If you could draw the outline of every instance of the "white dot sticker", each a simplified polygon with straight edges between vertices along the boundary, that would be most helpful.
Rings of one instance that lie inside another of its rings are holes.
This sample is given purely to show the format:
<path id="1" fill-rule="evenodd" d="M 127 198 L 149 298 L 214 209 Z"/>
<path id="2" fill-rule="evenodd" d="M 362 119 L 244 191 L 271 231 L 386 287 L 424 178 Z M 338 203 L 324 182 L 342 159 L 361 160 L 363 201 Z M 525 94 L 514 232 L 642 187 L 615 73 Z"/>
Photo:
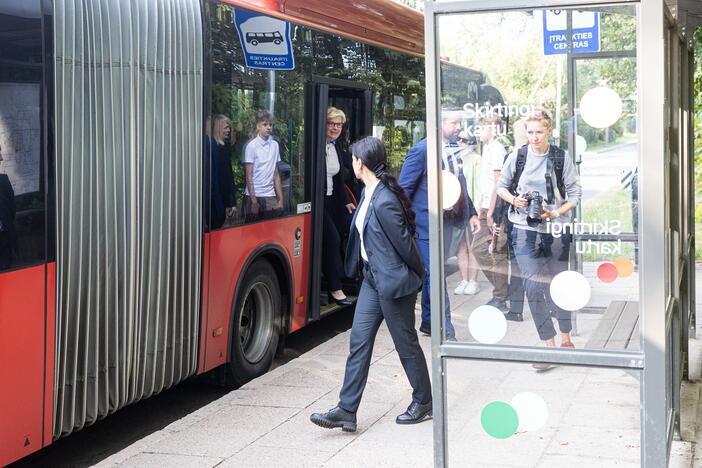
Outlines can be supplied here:
<path id="1" fill-rule="evenodd" d="M 519 426 L 519 431 L 534 431 L 540 429 L 546 424 L 548 417 L 548 410 L 547 405 L 543 398 L 536 394 L 531 392 L 521 392 L 514 396 L 510 403 L 515 410 L 518 416 Z"/>
<path id="2" fill-rule="evenodd" d="M 581 309 L 586 306 L 590 299 L 591 295 L 591 288 L 589 283 L 583 275 L 574 271 L 565 271 L 556 275 L 553 279 L 550 286 L 550 293 L 554 303 L 559 307 L 568 311 L 575 311 Z"/>
<path id="3" fill-rule="evenodd" d="M 502 312 L 494 306 L 482 305 L 473 310 L 469 318 L 468 324 L 470 333 L 477 342 L 484 344 L 493 344 L 497 343 L 503 339 L 507 330 L 507 322 Z"/>

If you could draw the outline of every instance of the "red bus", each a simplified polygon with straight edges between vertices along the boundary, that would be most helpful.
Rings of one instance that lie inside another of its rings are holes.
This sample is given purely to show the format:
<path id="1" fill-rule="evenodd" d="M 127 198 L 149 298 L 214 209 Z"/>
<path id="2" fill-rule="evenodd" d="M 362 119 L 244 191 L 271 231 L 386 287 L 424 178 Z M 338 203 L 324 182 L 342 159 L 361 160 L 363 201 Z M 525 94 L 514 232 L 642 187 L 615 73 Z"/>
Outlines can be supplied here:
<path id="1" fill-rule="evenodd" d="M 213 371 L 223 384 L 239 385 L 266 372 L 286 336 L 337 308 L 325 303 L 320 253 L 322 226 L 326 109 L 333 104 L 348 114 L 342 144 L 371 133 L 385 139 L 393 171 L 398 171 L 408 148 L 425 136 L 423 16 L 389 1 L 256 0 L 113 2 L 71 2 L 64 0 L 4 0 L 0 8 L 0 381 L 0 465 L 8 464 L 129 404 L 159 392 L 191 376 Z M 278 142 L 284 206 L 279 217 L 260 221 L 241 216 L 244 179 L 242 157 L 258 108 L 274 114 L 274 139 Z M 465 85 L 450 91 L 457 103 L 477 101 L 485 79 L 479 72 L 455 66 Z M 232 131 L 217 162 L 211 155 L 223 115 Z M 352 295 L 358 287 L 352 278 L 343 287 Z M 258 33 L 273 40 L 247 42 Z"/>

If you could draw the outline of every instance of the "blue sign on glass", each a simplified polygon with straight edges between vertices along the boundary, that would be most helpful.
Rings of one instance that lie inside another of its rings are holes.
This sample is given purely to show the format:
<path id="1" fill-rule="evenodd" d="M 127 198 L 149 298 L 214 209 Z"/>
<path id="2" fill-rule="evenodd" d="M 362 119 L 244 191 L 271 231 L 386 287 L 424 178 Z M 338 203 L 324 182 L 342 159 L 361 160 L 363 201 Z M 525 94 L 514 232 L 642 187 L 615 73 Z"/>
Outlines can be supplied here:
<path id="1" fill-rule="evenodd" d="M 290 24 L 285 21 L 268 16 L 235 7 L 235 22 L 243 49 L 247 68 L 282 70 L 294 70 L 294 59 L 290 34 Z"/>
<path id="2" fill-rule="evenodd" d="M 572 11 L 572 47 L 573 53 L 596 52 L 600 51 L 600 32 L 599 13 L 590 11 Z M 567 36 L 567 15 L 566 10 L 543 10 L 543 29 L 544 55 L 566 54 L 568 45 Z"/>

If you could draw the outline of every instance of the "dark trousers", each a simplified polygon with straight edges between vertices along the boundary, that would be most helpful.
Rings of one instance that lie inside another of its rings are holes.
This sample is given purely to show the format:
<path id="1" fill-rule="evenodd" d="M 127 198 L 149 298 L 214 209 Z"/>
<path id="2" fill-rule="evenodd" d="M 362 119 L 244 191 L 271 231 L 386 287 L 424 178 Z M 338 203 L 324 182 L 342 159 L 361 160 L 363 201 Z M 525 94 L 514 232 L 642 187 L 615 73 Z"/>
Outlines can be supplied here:
<path id="1" fill-rule="evenodd" d="M 283 213 L 277 207 L 277 199 L 275 196 L 269 197 L 256 197 L 259 204 L 259 209 L 256 214 L 252 213 L 251 206 L 251 200 L 249 196 L 245 194 L 243 201 L 242 214 L 246 223 L 278 217 Z"/>
<path id="2" fill-rule="evenodd" d="M 423 405 L 431 401 L 431 384 L 424 354 L 419 344 L 415 324 L 414 306 L 416 299 L 416 293 L 397 299 L 381 299 L 369 271 L 364 271 L 364 277 L 355 310 L 350 339 L 350 352 L 346 362 L 345 375 L 339 398 L 339 406 L 347 411 L 355 413 L 358 409 L 367 380 L 375 338 L 380 325 L 385 320 L 400 360 L 413 391 L 412 400 Z"/>
<path id="3" fill-rule="evenodd" d="M 333 204 L 333 196 L 325 196 L 323 224 L 322 255 L 322 271 L 327 282 L 328 291 L 336 291 L 342 289 L 341 277 L 343 270 L 341 254 L 341 237 L 334 221 Z"/>
<path id="4" fill-rule="evenodd" d="M 417 239 L 417 246 L 423 261 L 426 274 L 422 287 L 421 302 L 421 306 L 422 310 L 421 317 L 422 322 L 431 323 L 430 286 L 430 266 L 429 243 L 429 239 Z M 444 298 L 445 310 L 446 338 L 455 338 L 455 330 L 451 321 L 450 308 L 450 304 L 445 281 L 444 279 L 444 284 L 445 294 Z"/>
<path id="5" fill-rule="evenodd" d="M 510 267 L 508 284 L 509 311 L 514 314 L 522 314 L 524 306 L 524 298 L 525 294 L 522 274 L 517 261 L 512 241 L 512 230 L 513 226 L 511 222 L 505 221 L 503 225 L 503 231 L 501 235 L 508 235 L 508 254 Z"/>
<path id="6" fill-rule="evenodd" d="M 515 227 L 512 231 L 512 241 L 517 261 L 524 279 L 524 287 L 536 328 L 541 340 L 548 340 L 557 335 L 551 318 L 556 317 L 561 333 L 570 332 L 572 328 L 571 313 L 559 307 L 553 302 L 550 292 L 550 285 L 553 278 L 559 273 L 568 270 L 568 265 L 571 236 L 566 234 L 556 238 L 551 235 L 534 231 L 521 229 Z"/>

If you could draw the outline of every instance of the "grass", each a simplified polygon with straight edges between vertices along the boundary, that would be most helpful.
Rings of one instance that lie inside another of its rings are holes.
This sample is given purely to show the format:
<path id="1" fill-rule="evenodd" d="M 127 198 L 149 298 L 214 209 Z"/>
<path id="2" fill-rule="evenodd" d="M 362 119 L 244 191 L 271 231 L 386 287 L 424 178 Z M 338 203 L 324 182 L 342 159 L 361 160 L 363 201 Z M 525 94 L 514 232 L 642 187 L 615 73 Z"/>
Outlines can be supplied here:
<path id="1" fill-rule="evenodd" d="M 582 205 L 582 223 L 601 223 L 619 221 L 618 233 L 631 233 L 633 229 L 631 203 L 631 192 L 615 187 L 589 200 L 585 201 Z M 622 242 L 621 247 L 621 252 L 611 253 L 595 251 L 594 245 L 589 252 L 583 252 L 583 261 L 599 262 L 604 261 L 612 261 L 622 257 L 633 259 L 634 255 L 634 245 L 630 242 Z M 593 244 L 601 244 L 600 247 L 611 246 L 613 244 L 597 242 Z"/>
<path id="2" fill-rule="evenodd" d="M 637 141 L 637 135 L 633 133 L 626 133 L 616 137 L 613 141 L 607 142 L 601 141 L 593 143 L 587 145 L 587 152 L 592 152 L 601 150 L 617 145 L 629 143 Z"/>

